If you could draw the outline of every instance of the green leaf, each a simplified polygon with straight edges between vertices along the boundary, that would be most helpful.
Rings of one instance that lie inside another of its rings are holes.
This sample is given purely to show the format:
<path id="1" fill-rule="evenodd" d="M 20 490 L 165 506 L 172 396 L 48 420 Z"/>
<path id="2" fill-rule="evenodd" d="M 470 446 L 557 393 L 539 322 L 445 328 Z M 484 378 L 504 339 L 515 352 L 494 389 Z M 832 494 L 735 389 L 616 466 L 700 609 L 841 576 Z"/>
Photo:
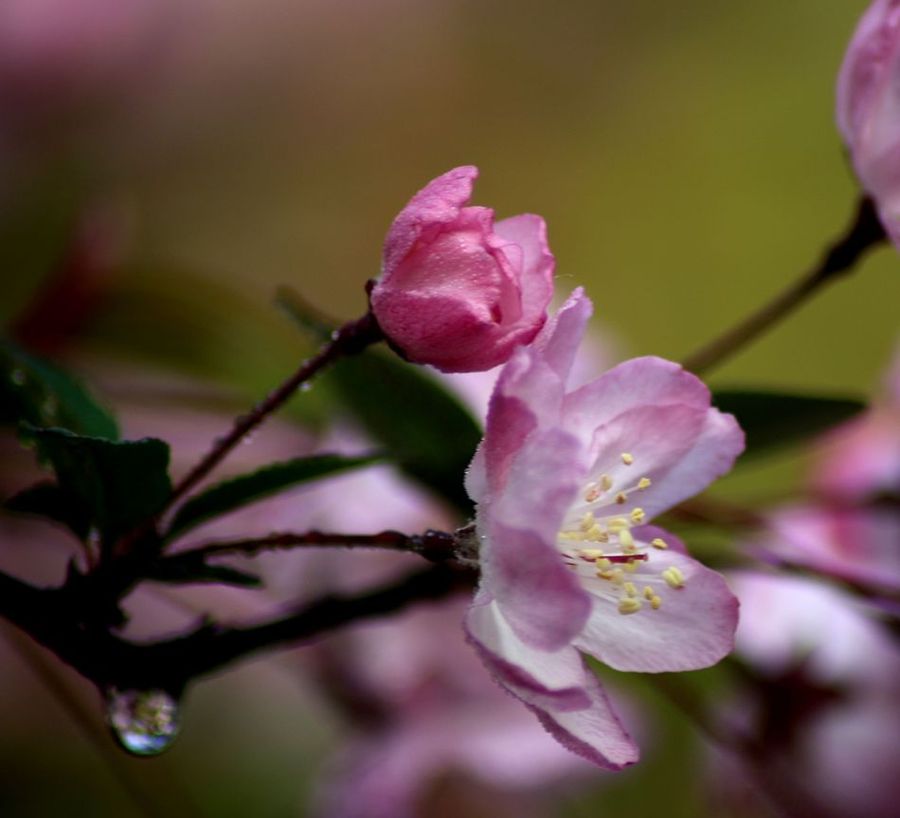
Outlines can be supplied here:
<path id="1" fill-rule="evenodd" d="M 746 456 L 752 457 L 769 452 L 777 448 L 796 444 L 818 435 L 856 415 L 867 408 L 865 402 L 854 398 L 788 394 L 774 392 L 741 390 L 719 390 L 713 393 L 713 403 L 722 411 L 734 414 L 746 434 L 747 444 Z"/>
<path id="2" fill-rule="evenodd" d="M 274 464 L 253 472 L 217 484 L 190 500 L 181 507 L 170 525 L 166 538 L 170 539 L 209 519 L 234 510 L 296 484 L 372 464 L 378 460 L 377 456 L 346 457 L 339 455 L 327 454 L 300 458 Z"/>
<path id="3" fill-rule="evenodd" d="M 89 531 L 91 522 L 86 509 L 75 495 L 52 482 L 42 482 L 20 492 L 6 500 L 4 505 L 8 510 L 18 513 L 42 516 L 67 526 L 79 539 L 85 540 Z"/>
<path id="4" fill-rule="evenodd" d="M 148 578 L 161 582 L 176 584 L 207 583 L 222 583 L 244 587 L 259 587 L 263 583 L 258 576 L 222 564 L 214 565 L 206 563 L 201 554 L 183 554 L 160 560 L 149 569 L 147 574 Z"/>
<path id="5" fill-rule="evenodd" d="M 0 340 L 0 423 L 16 423 L 24 421 L 35 426 L 65 428 L 79 434 L 112 440 L 118 439 L 118 429 L 114 418 L 93 399 L 79 380 L 51 363 L 27 353 L 9 340 Z"/>
<path id="6" fill-rule="evenodd" d="M 59 487 L 79 503 L 93 526 L 97 528 L 105 546 L 111 545 L 120 536 L 156 514 L 162 509 L 171 491 L 168 474 L 169 448 L 164 441 L 149 438 L 135 441 L 115 441 L 77 435 L 65 429 L 41 429 L 24 424 L 23 435 L 35 442 L 39 457 L 53 466 Z"/>
<path id="7" fill-rule="evenodd" d="M 465 491 L 463 483 L 465 471 L 481 438 L 481 429 L 462 403 L 423 369 L 379 350 L 369 350 L 360 355 L 341 361 L 322 378 L 335 390 L 343 405 L 406 473 L 468 516 L 472 514 L 472 504 Z"/>

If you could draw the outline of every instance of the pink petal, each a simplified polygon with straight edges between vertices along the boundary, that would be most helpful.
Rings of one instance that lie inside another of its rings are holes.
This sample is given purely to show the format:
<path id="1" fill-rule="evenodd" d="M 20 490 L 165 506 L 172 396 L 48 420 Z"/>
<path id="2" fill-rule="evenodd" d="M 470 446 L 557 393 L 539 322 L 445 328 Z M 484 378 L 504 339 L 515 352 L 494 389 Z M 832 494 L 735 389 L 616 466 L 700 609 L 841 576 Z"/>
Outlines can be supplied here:
<path id="1" fill-rule="evenodd" d="M 394 220 L 386 236 L 383 254 L 383 275 L 389 275 L 421 238 L 425 228 L 432 233 L 437 232 L 440 224 L 449 224 L 455 220 L 460 210 L 471 198 L 474 182 L 478 175 L 478 169 L 473 166 L 461 166 L 437 177 L 416 194 Z"/>
<path id="2" fill-rule="evenodd" d="M 474 645 L 499 684 L 530 708 L 553 737 L 569 750 L 606 769 L 619 769 L 637 761 L 637 748 L 620 723 L 599 683 L 574 650 L 567 648 L 553 652 L 537 651 L 520 642 L 493 603 L 479 604 L 477 600 L 468 614 L 466 625 Z"/>
<path id="3" fill-rule="evenodd" d="M 545 221 L 539 216 L 528 213 L 498 221 L 493 227 L 495 235 L 521 249 L 519 259 L 521 266 L 512 265 L 514 269 L 521 269 L 521 309 L 524 322 L 531 324 L 537 316 L 542 316 L 553 293 L 553 277 L 555 269 L 555 259 L 549 248 Z"/>
<path id="4" fill-rule="evenodd" d="M 648 558 L 632 578 L 640 590 L 644 584 L 651 584 L 662 600 L 660 610 L 653 610 L 647 603 L 636 613 L 625 615 L 618 613 L 616 601 L 595 596 L 592 613 L 584 630 L 574 642 L 575 647 L 588 653 L 617 670 L 645 672 L 671 672 L 697 669 L 715 664 L 733 649 L 738 613 L 738 602 L 720 575 L 687 556 L 676 552 L 650 550 Z M 679 568 L 684 578 L 683 588 L 670 588 L 661 578 L 662 571 L 670 567 Z"/>
<path id="5" fill-rule="evenodd" d="M 640 756 L 637 747 L 620 722 L 599 682 L 589 668 L 584 667 L 584 685 L 591 702 L 587 708 L 571 711 L 564 711 L 553 709 L 543 709 L 536 705 L 529 705 L 552 736 L 570 751 L 605 769 L 619 770 L 636 762 Z"/>
<path id="6" fill-rule="evenodd" d="M 710 392 L 697 377 L 685 371 L 677 364 L 656 357 L 643 357 L 630 360 L 618 365 L 600 377 L 569 394 L 566 398 L 563 413 L 563 426 L 579 436 L 588 446 L 596 428 L 607 423 L 627 410 L 645 406 L 680 404 L 706 409 L 710 404 Z"/>
<path id="7" fill-rule="evenodd" d="M 647 490 L 648 495 L 646 509 L 648 515 L 652 516 L 700 492 L 716 479 L 729 471 L 745 445 L 744 433 L 733 416 L 712 409 L 707 412 L 703 427 L 690 450 L 667 473 L 664 480 Z"/>
<path id="8" fill-rule="evenodd" d="M 485 437 L 482 445 L 490 491 L 498 494 L 505 485 L 511 460 L 518 452 L 533 429 L 540 425 L 548 425 L 558 413 L 562 400 L 564 386 L 556 374 L 528 349 L 516 351 L 499 376 L 488 410 Z"/>
<path id="9" fill-rule="evenodd" d="M 475 649 L 498 681 L 521 697 L 527 694 L 531 703 L 563 710 L 588 706 L 589 700 L 583 688 L 583 670 L 577 652 L 567 646 L 557 651 L 538 650 L 519 639 L 494 600 L 482 590 L 476 597 L 465 619 L 465 628 Z"/>
<path id="10" fill-rule="evenodd" d="M 547 322 L 534 342 L 534 348 L 539 351 L 543 358 L 556 373 L 564 384 L 567 380 L 593 310 L 593 306 L 589 298 L 584 295 L 583 289 L 579 287 L 574 290 L 567 300 L 552 318 Z"/>

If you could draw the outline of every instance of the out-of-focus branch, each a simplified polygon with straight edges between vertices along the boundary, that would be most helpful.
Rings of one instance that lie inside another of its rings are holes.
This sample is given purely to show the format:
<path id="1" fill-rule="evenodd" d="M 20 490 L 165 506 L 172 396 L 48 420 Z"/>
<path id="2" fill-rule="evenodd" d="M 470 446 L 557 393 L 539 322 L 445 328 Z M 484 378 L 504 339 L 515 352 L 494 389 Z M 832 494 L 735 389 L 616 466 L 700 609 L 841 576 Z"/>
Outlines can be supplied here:
<path id="1" fill-rule="evenodd" d="M 185 635 L 152 643 L 135 643 L 117 636 L 104 627 L 93 627 L 79 616 L 73 596 L 67 588 L 39 589 L 0 572 L 0 614 L 54 653 L 100 689 L 163 689 L 177 695 L 193 680 L 259 651 L 305 641 L 354 622 L 394 613 L 416 601 L 443 598 L 458 589 L 472 586 L 475 573 L 463 568 L 437 565 L 409 575 L 397 582 L 361 595 L 327 595 L 291 614 L 262 623 L 245 627 L 228 627 L 215 624 L 202 626 Z"/>
<path id="2" fill-rule="evenodd" d="M 818 265 L 761 308 L 721 336 L 687 356 L 683 361 L 684 368 L 697 374 L 706 374 L 774 325 L 828 283 L 847 273 L 868 250 L 885 240 L 886 236 L 872 200 L 864 196 L 859 203 L 854 221 L 842 237 L 829 248 Z"/>

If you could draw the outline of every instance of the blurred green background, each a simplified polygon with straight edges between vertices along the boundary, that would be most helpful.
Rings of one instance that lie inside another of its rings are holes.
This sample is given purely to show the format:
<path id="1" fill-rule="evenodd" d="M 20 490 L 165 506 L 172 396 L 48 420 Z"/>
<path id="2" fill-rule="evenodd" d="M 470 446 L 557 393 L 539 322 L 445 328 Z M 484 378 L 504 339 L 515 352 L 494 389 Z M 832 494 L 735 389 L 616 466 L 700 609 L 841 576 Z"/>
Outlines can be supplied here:
<path id="1" fill-rule="evenodd" d="M 850 218 L 858 192 L 833 124 L 833 85 L 843 50 L 865 2 L 685 0 L 681 3 L 535 0 L 397 0 L 160 2 L 150 43 L 114 77 L 98 74 L 54 98 L 66 75 L 35 91 L 45 104 L 15 116 L 0 150 L 0 319 L 11 320 L 57 266 L 79 217 L 98 208 L 114 212 L 127 240 L 101 304 L 67 353 L 77 364 L 117 361 L 130 369 L 175 370 L 254 398 L 293 367 L 300 349 L 296 332 L 271 303 L 276 286 L 287 282 L 325 311 L 344 319 L 362 312 L 364 280 L 377 274 L 384 231 L 410 195 L 432 177 L 463 162 L 481 167 L 475 199 L 503 216 L 531 210 L 546 217 L 558 264 L 558 294 L 584 283 L 596 306 L 595 323 L 627 355 L 654 353 L 677 360 L 754 308 L 807 268 Z M 119 761 L 151 779 L 165 801 L 174 775 L 211 816 L 276 816 L 299 813 L 305 771 L 324 740 L 312 704 L 292 711 L 243 694 L 247 688 L 284 681 L 242 680 L 247 668 L 197 689 L 188 731 L 170 756 L 151 762 Z M 898 336 L 900 265 L 893 249 L 874 252 L 850 279 L 838 283 L 714 375 L 714 384 L 861 394 L 871 392 Z M 34 682 L 39 720 L 0 726 L 0 814 L 114 816 L 132 815 L 102 761 L 74 730 L 48 745 L 64 714 Z M 651 704 L 662 735 L 646 766 L 625 775 L 598 797 L 572 798 L 565 815 L 586 816 L 621 807 L 641 816 L 663 805 L 669 818 L 699 814 L 691 728 L 664 706 Z M 746 470 L 723 489 L 736 496 L 786 482 L 801 468 L 795 456 Z M 661 780 L 670 780 L 679 798 L 659 798 Z"/>

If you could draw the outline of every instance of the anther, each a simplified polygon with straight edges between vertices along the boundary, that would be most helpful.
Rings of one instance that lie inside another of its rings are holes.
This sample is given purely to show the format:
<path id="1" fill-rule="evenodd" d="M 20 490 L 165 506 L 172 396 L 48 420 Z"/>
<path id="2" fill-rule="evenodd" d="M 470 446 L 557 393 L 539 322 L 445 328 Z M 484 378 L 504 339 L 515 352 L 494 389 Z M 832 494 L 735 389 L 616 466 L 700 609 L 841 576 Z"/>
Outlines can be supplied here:
<path id="1" fill-rule="evenodd" d="M 655 548 L 660 550 L 664 550 L 668 548 L 668 544 L 664 540 L 660 538 L 656 538 L 651 541 L 651 545 Z"/>
<path id="2" fill-rule="evenodd" d="M 659 610 L 662 604 L 662 599 L 658 596 L 653 596 L 649 601 L 653 610 Z"/>
<path id="3" fill-rule="evenodd" d="M 661 575 L 669 586 L 674 589 L 683 588 L 685 579 L 683 573 L 676 566 L 671 566 L 663 571 Z"/>
<path id="4" fill-rule="evenodd" d="M 630 597 L 638 597 L 637 589 L 633 582 L 626 581 L 623 586 L 625 593 Z"/>
<path id="5" fill-rule="evenodd" d="M 622 462 L 626 465 L 630 465 L 634 462 L 634 458 L 632 454 L 626 452 L 622 452 L 621 457 Z"/>
<path id="6" fill-rule="evenodd" d="M 610 475 L 604 473 L 600 477 L 600 486 L 603 491 L 608 491 L 613 486 L 613 481 Z"/>
<path id="7" fill-rule="evenodd" d="M 619 541 L 622 547 L 622 550 L 626 553 L 634 553 L 636 550 L 636 546 L 631 532 L 627 528 L 622 530 L 618 533 Z"/>
<path id="8" fill-rule="evenodd" d="M 631 519 L 634 523 L 638 524 L 644 521 L 646 515 L 642 508 L 636 507 L 631 511 L 630 516 Z"/>
<path id="9" fill-rule="evenodd" d="M 615 502 L 620 505 L 625 504 L 627 500 L 627 495 L 623 492 L 619 492 L 615 497 Z"/>
<path id="10" fill-rule="evenodd" d="M 643 595 L 645 599 L 650 600 L 656 595 L 652 587 L 650 586 L 644 586 L 643 591 Z"/>
<path id="11" fill-rule="evenodd" d="M 637 486 L 639 490 L 644 490 L 650 487 L 652 481 L 647 477 L 642 477 L 638 482 Z"/>
<path id="12" fill-rule="evenodd" d="M 635 598 L 628 597 L 621 599 L 618 605 L 618 612 L 624 615 L 636 613 L 641 610 L 642 604 L 640 600 Z"/>

